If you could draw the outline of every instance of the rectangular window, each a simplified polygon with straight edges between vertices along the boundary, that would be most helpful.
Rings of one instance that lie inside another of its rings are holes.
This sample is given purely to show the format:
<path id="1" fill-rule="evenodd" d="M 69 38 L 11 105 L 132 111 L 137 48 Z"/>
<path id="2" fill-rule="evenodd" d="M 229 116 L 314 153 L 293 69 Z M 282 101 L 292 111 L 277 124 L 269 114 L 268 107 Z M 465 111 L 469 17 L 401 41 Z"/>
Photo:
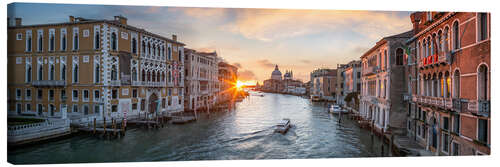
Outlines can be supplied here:
<path id="1" fill-rule="evenodd" d="M 443 129 L 448 131 L 449 129 L 449 118 L 447 117 L 443 117 Z"/>
<path id="2" fill-rule="evenodd" d="M 170 99 L 168 99 L 168 106 L 171 106 L 172 104 L 172 100 Z"/>
<path id="3" fill-rule="evenodd" d="M 133 89 L 133 98 L 137 98 L 137 89 Z"/>
<path id="4" fill-rule="evenodd" d="M 478 119 L 478 140 L 481 142 L 486 143 L 489 141 L 487 140 L 488 134 L 488 120 L 484 119 Z"/>
<path id="5" fill-rule="evenodd" d="M 137 103 L 133 103 L 132 106 L 132 110 L 137 110 Z"/>
<path id="6" fill-rule="evenodd" d="M 100 91 L 98 90 L 94 90 L 94 101 L 97 102 L 100 100 Z"/>
<path id="7" fill-rule="evenodd" d="M 83 101 L 89 101 L 89 91 L 87 90 L 83 90 Z"/>
<path id="8" fill-rule="evenodd" d="M 457 114 L 453 116 L 453 132 L 459 134 L 460 134 L 460 116 L 461 115 Z"/>
<path id="9" fill-rule="evenodd" d="M 16 111 L 17 113 L 21 113 L 22 111 L 22 104 L 20 103 L 16 103 Z"/>
<path id="10" fill-rule="evenodd" d="M 100 49 L 100 39 L 101 41 L 100 37 L 101 39 L 100 32 L 100 28 L 99 30 L 100 26 L 99 25 L 95 25 L 97 26 L 94 26 L 94 49 Z"/>
<path id="11" fill-rule="evenodd" d="M 479 37 L 480 37 L 480 41 L 487 39 L 488 34 L 487 29 L 489 28 L 487 28 L 488 26 L 487 13 L 479 13 L 480 17 L 480 29 L 479 27 L 480 32 Z"/>
<path id="12" fill-rule="evenodd" d="M 451 154 L 454 156 L 458 156 L 460 152 L 460 145 L 458 143 L 454 142 L 451 143 L 453 143 L 452 146 L 453 153 Z"/>
<path id="13" fill-rule="evenodd" d="M 27 100 L 31 100 L 32 94 L 31 96 L 32 92 L 31 94 L 31 89 L 26 89 L 25 92 L 26 90 L 25 95 L 25 99 Z"/>
<path id="14" fill-rule="evenodd" d="M 54 51 L 55 49 L 55 29 L 49 29 L 49 51 Z"/>
<path id="15" fill-rule="evenodd" d="M 99 114 L 100 112 L 100 105 L 96 104 L 94 104 L 94 112 L 95 114 Z"/>
<path id="16" fill-rule="evenodd" d="M 78 90 L 73 90 L 72 96 L 72 100 L 74 101 L 78 101 Z"/>
<path id="17" fill-rule="evenodd" d="M 29 103 L 27 103 L 26 106 L 26 110 L 27 112 L 31 112 L 32 110 L 31 104 Z"/>
<path id="18" fill-rule="evenodd" d="M 38 89 L 37 92 L 37 98 L 38 100 L 42 100 L 43 96 L 43 90 L 42 89 Z"/>
<path id="19" fill-rule="evenodd" d="M 117 89 L 113 89 L 112 92 L 112 99 L 117 99 L 118 97 L 118 90 Z"/>
<path id="20" fill-rule="evenodd" d="M 18 88 L 16 90 L 16 100 L 21 100 L 22 98 L 22 90 Z"/>
<path id="21" fill-rule="evenodd" d="M 37 104 L 37 111 L 39 115 L 41 115 L 43 111 L 43 105 L 41 104 Z"/>
<path id="22" fill-rule="evenodd" d="M 60 97 L 62 101 L 66 100 L 67 96 L 66 98 L 66 92 L 64 89 L 62 90 L 61 91 Z"/>
<path id="23" fill-rule="evenodd" d="M 162 108 L 165 108 L 166 107 L 165 102 L 166 104 L 166 99 L 164 98 L 162 98 Z"/>
<path id="24" fill-rule="evenodd" d="M 115 105 L 112 105 L 112 109 L 111 107 L 112 112 L 117 112 L 118 111 L 117 108 L 119 106 Z"/>
<path id="25" fill-rule="evenodd" d="M 49 100 L 52 101 L 54 100 L 55 93 L 54 90 L 49 90 Z"/>
<path id="26" fill-rule="evenodd" d="M 449 135 L 447 133 L 443 133 L 442 138 L 442 144 L 443 142 L 442 147 L 442 151 L 446 153 L 450 152 L 449 151 Z"/>
<path id="27" fill-rule="evenodd" d="M 145 99 L 142 99 L 141 102 L 141 110 L 144 111 L 145 109 Z"/>
<path id="28" fill-rule="evenodd" d="M 73 104 L 73 107 L 72 112 L 78 113 L 77 112 L 79 111 L 79 107 L 78 104 Z"/>
<path id="29" fill-rule="evenodd" d="M 82 109 L 84 113 L 84 115 L 88 115 L 89 113 L 89 108 L 88 104 L 84 104 L 82 107 Z"/>

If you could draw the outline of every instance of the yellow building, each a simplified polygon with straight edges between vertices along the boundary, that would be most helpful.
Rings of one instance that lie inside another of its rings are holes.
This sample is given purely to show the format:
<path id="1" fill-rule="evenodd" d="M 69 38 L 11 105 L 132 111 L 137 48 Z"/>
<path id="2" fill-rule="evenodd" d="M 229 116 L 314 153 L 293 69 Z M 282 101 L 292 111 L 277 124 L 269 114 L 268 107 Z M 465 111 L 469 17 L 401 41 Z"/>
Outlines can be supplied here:
<path id="1" fill-rule="evenodd" d="M 61 23 L 32 25 L 22 25 L 21 18 L 16 18 L 16 24 L 8 26 L 8 111 L 9 115 L 27 114 L 48 117 L 59 117 L 62 110 L 67 110 L 69 116 L 73 122 L 82 121 L 90 117 L 111 117 L 118 118 L 135 116 L 142 112 L 154 113 L 158 105 L 161 113 L 166 114 L 183 111 L 184 67 L 183 51 L 184 44 L 177 41 L 175 34 L 170 39 L 127 24 L 127 18 L 115 15 L 114 20 L 98 20 L 69 16 L 69 21 Z"/>

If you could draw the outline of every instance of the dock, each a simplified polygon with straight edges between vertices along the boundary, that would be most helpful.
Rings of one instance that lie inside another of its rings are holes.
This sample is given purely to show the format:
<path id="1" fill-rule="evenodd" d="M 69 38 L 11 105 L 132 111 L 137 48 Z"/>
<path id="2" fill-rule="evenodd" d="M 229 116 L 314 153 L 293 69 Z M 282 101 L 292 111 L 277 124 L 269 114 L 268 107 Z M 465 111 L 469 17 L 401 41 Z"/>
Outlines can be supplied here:
<path id="1" fill-rule="evenodd" d="M 179 116 L 177 117 L 172 117 L 171 123 L 174 124 L 182 124 L 194 121 L 197 119 L 193 116 Z"/>

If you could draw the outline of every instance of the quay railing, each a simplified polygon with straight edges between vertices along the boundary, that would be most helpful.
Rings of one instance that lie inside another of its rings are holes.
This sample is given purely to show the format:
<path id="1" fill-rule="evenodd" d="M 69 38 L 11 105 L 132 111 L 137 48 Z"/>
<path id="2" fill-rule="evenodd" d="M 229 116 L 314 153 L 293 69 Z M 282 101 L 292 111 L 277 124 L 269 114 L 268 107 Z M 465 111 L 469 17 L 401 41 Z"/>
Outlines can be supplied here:
<path id="1" fill-rule="evenodd" d="M 18 142 L 48 136 L 57 134 L 61 133 L 65 133 L 69 132 L 70 128 L 70 121 L 67 119 L 48 119 L 43 122 L 30 124 L 10 126 L 6 127 L 8 128 L 7 136 L 8 134 L 8 142 Z"/>

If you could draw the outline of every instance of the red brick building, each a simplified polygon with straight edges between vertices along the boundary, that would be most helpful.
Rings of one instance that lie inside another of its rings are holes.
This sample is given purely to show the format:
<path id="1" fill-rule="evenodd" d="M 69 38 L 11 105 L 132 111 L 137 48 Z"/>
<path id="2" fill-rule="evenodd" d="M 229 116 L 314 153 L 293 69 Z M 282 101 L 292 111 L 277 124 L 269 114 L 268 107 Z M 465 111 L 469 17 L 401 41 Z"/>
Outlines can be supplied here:
<path id="1" fill-rule="evenodd" d="M 490 96 L 490 45 L 491 27 L 489 13 L 454 12 L 417 12 L 410 14 L 415 36 L 408 41 L 411 52 L 409 59 L 415 66 L 409 68 L 409 93 L 413 96 L 409 105 L 409 114 L 412 119 L 408 119 L 408 132 L 418 143 L 437 155 L 473 155 L 490 154 L 491 137 Z"/>

